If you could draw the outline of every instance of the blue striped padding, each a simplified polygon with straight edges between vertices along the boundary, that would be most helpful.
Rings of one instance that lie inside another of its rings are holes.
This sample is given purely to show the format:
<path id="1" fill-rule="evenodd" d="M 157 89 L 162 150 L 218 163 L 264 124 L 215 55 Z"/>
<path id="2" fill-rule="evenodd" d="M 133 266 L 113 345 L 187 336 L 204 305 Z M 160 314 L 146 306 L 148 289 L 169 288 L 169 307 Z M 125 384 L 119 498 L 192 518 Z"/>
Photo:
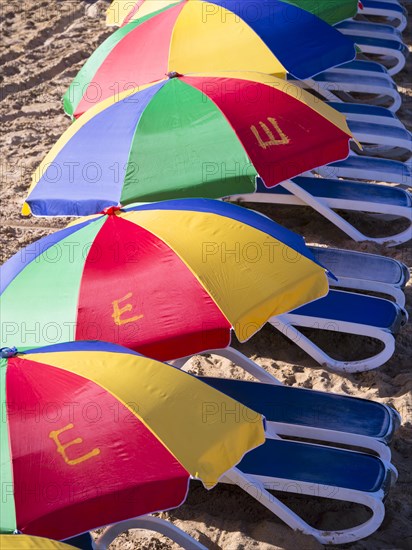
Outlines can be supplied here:
<path id="1" fill-rule="evenodd" d="M 348 20 L 339 23 L 334 27 L 340 30 L 345 30 L 357 32 L 358 31 L 365 31 L 367 32 L 384 34 L 388 39 L 394 38 L 397 39 L 401 39 L 401 33 L 396 29 L 392 26 L 387 24 L 367 22 L 355 21 Z"/>
<path id="2" fill-rule="evenodd" d="M 364 8 L 377 9 L 384 11 L 393 11 L 403 15 L 407 15 L 407 11 L 406 8 L 397 3 L 391 2 L 383 2 L 372 0 L 362 0 L 362 5 L 363 3 Z M 360 9 L 359 13 L 362 14 L 362 12 Z M 381 14 L 384 16 L 384 13 Z"/>
<path id="3" fill-rule="evenodd" d="M 362 170 L 369 170 L 381 172 L 381 177 L 385 182 L 385 173 L 394 174 L 401 178 L 403 183 L 411 182 L 412 174 L 412 166 L 408 163 L 401 162 L 388 159 L 384 159 L 376 157 L 368 157 L 351 155 L 344 161 L 340 161 L 330 164 L 329 167 L 338 167 L 352 168 Z M 361 179 L 367 179 L 363 174 L 358 176 Z M 339 175 L 338 171 L 335 175 Z"/>
<path id="4" fill-rule="evenodd" d="M 238 467 L 244 473 L 283 479 L 324 485 L 330 488 L 337 487 L 367 492 L 375 492 L 385 487 L 386 471 L 385 467 L 381 460 L 373 456 L 329 447 L 282 440 L 272 440 L 267 441 L 261 446 L 245 455 Z M 332 489 L 330 493 L 322 492 L 321 496 L 327 497 L 337 494 Z M 282 490 L 282 486 L 273 486 L 273 490 Z"/>
<path id="5" fill-rule="evenodd" d="M 378 116 L 384 118 L 396 119 L 399 120 L 395 114 L 388 109 L 383 107 L 376 106 L 364 104 L 331 102 L 327 102 L 329 106 L 340 112 L 344 114 L 356 114 L 363 115 Z"/>
<path id="6" fill-rule="evenodd" d="M 411 194 L 402 189 L 394 187 L 376 184 L 358 182 L 356 181 L 307 177 L 301 176 L 292 179 L 295 183 L 316 197 L 321 197 L 331 199 L 338 199 L 390 205 L 410 208 L 412 205 Z M 257 193 L 262 193 L 276 195 L 290 195 L 291 193 L 280 185 L 270 188 L 266 188 L 260 177 L 257 182 Z"/>
<path id="7" fill-rule="evenodd" d="M 361 83 L 369 86 L 371 90 L 370 93 L 374 93 L 374 87 L 394 89 L 397 89 L 396 85 L 393 80 L 390 81 L 385 78 L 380 77 L 379 74 L 375 76 L 360 77 L 360 75 L 352 74 L 348 71 L 338 71 L 340 72 L 325 71 L 325 72 L 314 77 L 314 80 L 320 82 L 326 82 L 346 84 L 357 84 Z"/>
<path id="8" fill-rule="evenodd" d="M 403 140 L 409 140 L 412 149 L 412 136 L 410 132 L 405 128 L 393 126 L 388 126 L 384 124 L 366 122 L 362 121 L 358 121 L 348 120 L 349 127 L 353 134 L 360 133 L 378 133 L 387 138 Z"/>
<path id="9" fill-rule="evenodd" d="M 384 440 L 391 438 L 391 415 L 388 408 L 379 403 L 363 399 L 306 389 L 286 386 L 210 377 L 199 377 L 202 381 L 265 416 L 267 421 L 302 426 L 312 427 L 367 436 Z"/>
<path id="10" fill-rule="evenodd" d="M 388 75 L 388 72 L 385 66 L 375 61 L 368 61 L 363 59 L 361 60 L 354 60 L 340 66 L 339 69 L 350 70 L 360 70 L 369 72 L 373 73 L 374 72 L 382 73 Z"/>
<path id="11" fill-rule="evenodd" d="M 322 323 L 322 319 L 331 320 L 331 325 L 335 326 L 333 322 L 339 323 L 340 321 L 356 324 L 362 324 L 395 332 L 399 327 L 402 320 L 402 311 L 397 304 L 388 300 L 371 296 L 342 291 L 330 290 L 328 295 L 313 302 L 300 307 L 290 312 L 294 315 L 300 315 L 318 319 L 320 328 L 328 330 L 328 324 Z M 356 327 L 354 327 L 354 334 L 356 334 Z"/>
<path id="12" fill-rule="evenodd" d="M 395 286 L 404 287 L 409 278 L 409 271 L 406 265 L 392 258 L 380 255 L 352 251 L 348 250 L 311 246 L 311 250 L 315 257 L 333 272 L 339 280 L 341 277 L 368 280 L 379 282 Z"/>
<path id="13" fill-rule="evenodd" d="M 288 72 L 301 79 L 309 78 L 327 69 L 352 60 L 356 55 L 353 41 L 314 15 L 293 5 L 285 3 L 279 0 L 261 0 L 257 3 L 253 0 L 212 0 L 212 3 L 222 7 L 239 16 L 243 21 L 249 25 L 281 62 Z"/>
<path id="14" fill-rule="evenodd" d="M 405 57 L 408 55 L 409 51 L 407 47 L 404 43 L 397 40 L 386 39 L 371 37 L 367 37 L 355 35 L 351 35 L 351 39 L 357 44 L 359 44 L 361 48 L 366 45 L 375 47 L 386 48 L 391 49 L 397 51 L 401 51 Z"/>

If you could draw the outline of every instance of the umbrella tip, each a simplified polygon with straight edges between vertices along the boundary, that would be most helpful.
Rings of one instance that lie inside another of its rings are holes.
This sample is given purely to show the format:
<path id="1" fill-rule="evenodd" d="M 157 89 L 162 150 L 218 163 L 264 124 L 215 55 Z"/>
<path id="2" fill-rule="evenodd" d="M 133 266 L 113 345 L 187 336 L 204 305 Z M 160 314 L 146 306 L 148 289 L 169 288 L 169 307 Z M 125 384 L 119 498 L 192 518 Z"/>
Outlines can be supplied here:
<path id="1" fill-rule="evenodd" d="M 183 75 L 175 71 L 174 71 L 167 73 L 166 77 L 167 76 L 170 79 L 179 77 L 183 76 Z"/>
<path id="2" fill-rule="evenodd" d="M 109 215 L 116 215 L 114 214 L 122 209 L 122 206 L 109 206 L 111 207 L 107 207 L 100 212 L 100 214 Z"/>
<path id="3" fill-rule="evenodd" d="M 12 346 L 14 347 L 9 348 L 9 347 L 0 348 L 0 357 L 3 358 L 7 358 L 16 356 L 18 352 L 16 347 Z"/>

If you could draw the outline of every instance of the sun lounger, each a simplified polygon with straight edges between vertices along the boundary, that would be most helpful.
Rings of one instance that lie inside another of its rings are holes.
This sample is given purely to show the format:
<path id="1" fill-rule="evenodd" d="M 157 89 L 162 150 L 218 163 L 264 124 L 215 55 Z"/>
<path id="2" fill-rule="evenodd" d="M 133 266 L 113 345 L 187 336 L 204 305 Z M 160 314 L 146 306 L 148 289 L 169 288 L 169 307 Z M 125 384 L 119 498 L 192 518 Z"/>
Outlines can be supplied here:
<path id="1" fill-rule="evenodd" d="M 385 106 L 394 113 L 400 108 L 402 101 L 395 82 L 383 65 L 375 61 L 355 60 L 337 67 L 329 69 L 311 79 L 303 81 L 295 80 L 291 76 L 287 77 L 296 85 L 313 91 L 326 100 L 334 102 L 342 102 L 378 106 Z"/>
<path id="2" fill-rule="evenodd" d="M 336 276 L 337 280 L 330 279 L 330 286 L 334 288 L 350 289 L 360 291 L 374 292 L 392 297 L 401 308 L 405 306 L 405 295 L 403 290 L 409 279 L 409 271 L 406 265 L 399 261 L 385 256 L 339 249 L 312 246 L 310 249 L 317 260 Z"/>
<path id="3" fill-rule="evenodd" d="M 265 444 L 246 455 L 237 468 L 230 470 L 221 481 L 238 485 L 293 529 L 302 533 L 311 535 L 322 544 L 340 544 L 353 542 L 369 535 L 378 529 L 384 519 L 385 511 L 383 501 L 396 477 L 396 471 L 390 463 L 368 454 L 299 442 L 272 439 L 268 439 Z M 309 496 L 305 500 L 310 502 L 310 498 L 318 497 L 362 504 L 370 509 L 372 516 L 367 520 L 354 527 L 328 531 L 311 526 L 270 492 L 270 490 Z"/>
<path id="4" fill-rule="evenodd" d="M 407 163 L 394 160 L 360 156 L 352 152 L 347 159 L 317 168 L 313 172 L 318 174 L 325 178 L 333 179 L 338 178 L 344 178 L 365 181 L 380 181 L 388 183 L 394 183 L 406 188 L 412 187 L 412 166 L 410 162 Z"/>
<path id="5" fill-rule="evenodd" d="M 284 182 L 270 189 L 266 188 L 260 179 L 258 179 L 256 193 L 244 195 L 234 195 L 229 199 L 257 203 L 284 204 L 302 206 L 310 206 L 338 227 L 356 241 L 363 241 L 367 240 L 392 246 L 408 241 L 412 238 L 412 197 L 406 190 L 385 185 L 358 182 L 349 180 L 330 179 L 302 176 Z M 392 218 L 403 218 L 409 221 L 409 227 L 398 234 L 377 238 L 368 237 L 340 216 L 334 209 L 388 215 Z"/>
<path id="6" fill-rule="evenodd" d="M 341 544 L 358 540 L 369 535 L 379 528 L 384 518 L 385 512 L 383 501 L 397 477 L 397 471 L 389 462 L 368 454 L 315 444 L 277 439 L 267 439 L 266 443 L 247 454 L 238 466 L 229 471 L 220 482 L 237 485 L 263 505 L 293 529 L 312 536 L 322 544 Z M 372 511 L 372 517 L 357 526 L 331 531 L 312 527 L 269 491 L 277 491 L 283 493 L 292 493 L 364 505 Z M 119 523 L 107 528 L 96 544 L 96 550 L 104 550 L 121 533 L 129 529 L 137 528 L 154 530 L 172 539 L 186 549 L 206 549 L 171 523 L 156 517 L 144 516 L 133 520 Z"/>
<path id="7" fill-rule="evenodd" d="M 297 387 L 285 386 L 279 383 L 274 384 L 201 376 L 201 380 L 266 417 L 266 433 L 268 438 L 283 436 L 290 438 L 325 442 L 337 446 L 348 446 L 375 452 L 383 459 L 389 461 L 391 456 L 389 445 L 400 423 L 400 416 L 395 410 L 385 405 L 373 401 Z"/>
<path id="8" fill-rule="evenodd" d="M 395 74 L 401 70 L 405 64 L 405 60 L 409 52 L 407 46 L 403 43 L 401 31 L 388 24 L 379 23 L 375 23 L 368 21 L 362 21 L 346 20 L 334 26 L 342 33 L 351 38 L 358 46 L 363 53 L 381 56 L 384 56 L 381 61 L 384 65 L 389 64 L 387 68 L 390 74 Z M 394 65 L 400 63 L 395 67 Z"/>
<path id="9" fill-rule="evenodd" d="M 322 544 L 341 544 L 356 541 L 369 535 L 378 529 L 384 519 L 385 511 L 383 501 L 396 477 L 396 470 L 390 463 L 368 454 L 319 445 L 276 439 L 267 439 L 266 443 L 246 455 L 238 466 L 229 471 L 220 482 L 237 485 L 263 505 L 293 529 L 312 536 Z M 364 505 L 372 511 L 372 517 L 360 524 L 353 527 L 331 531 L 321 530 L 311 526 L 269 491 L 277 491 L 283 493 L 292 493 Z M 204 546 L 169 522 L 153 516 L 144 516 L 133 520 L 119 523 L 109 527 L 100 537 L 95 546 L 96 550 L 104 550 L 121 533 L 130 529 L 146 529 L 158 532 L 168 537 L 187 550 L 206 550 Z"/>
<path id="10" fill-rule="evenodd" d="M 380 75 L 364 77 L 345 73 L 332 72 L 335 70 L 331 70 L 304 81 L 292 81 L 296 86 L 300 86 L 307 90 L 312 90 L 320 96 L 323 100 L 330 101 L 336 101 L 338 98 L 347 103 L 365 104 L 385 107 L 393 112 L 397 112 L 402 104 L 402 100 L 395 83 L 388 80 Z"/>
<path id="11" fill-rule="evenodd" d="M 107 528 L 99 538 L 95 545 L 96 550 L 105 550 L 114 540 L 118 536 L 122 533 L 130 529 L 143 529 L 157 532 L 171 540 L 186 550 L 207 550 L 207 548 L 196 540 L 180 529 L 172 523 L 157 517 L 147 515 L 114 524 Z"/>
<path id="12" fill-rule="evenodd" d="M 354 136 L 362 145 L 362 151 L 358 151 L 361 155 L 378 156 L 385 158 L 392 159 L 405 160 L 409 159 L 412 153 L 412 135 L 406 128 L 402 128 L 398 126 L 350 120 L 348 120 L 349 127 Z"/>
<path id="13" fill-rule="evenodd" d="M 309 304 L 303 306 L 287 314 L 271 318 L 269 323 L 297 345 L 315 360 L 319 364 L 337 372 L 355 373 L 373 369 L 384 364 L 393 355 L 395 348 L 395 340 L 394 336 L 407 321 L 407 314 L 405 310 L 392 301 L 372 296 L 337 290 L 330 290 L 327 296 Z M 301 332 L 299 328 L 308 328 L 349 334 L 378 340 L 383 346 L 382 350 L 366 358 L 355 360 L 339 360 L 332 357 Z"/>
<path id="14" fill-rule="evenodd" d="M 350 34 L 350 37 L 360 49 L 363 54 L 378 56 L 380 63 L 384 64 L 388 71 L 389 75 L 394 75 L 398 73 L 404 68 L 409 51 L 407 47 L 402 41 L 398 40 L 394 37 L 390 39 L 386 38 L 373 38 L 352 34 Z"/>
<path id="15" fill-rule="evenodd" d="M 365 17 L 378 17 L 383 19 L 387 23 L 391 24 L 401 32 L 407 27 L 407 10 L 397 2 L 393 2 L 389 0 L 362 0 L 363 8 L 359 12 L 360 15 Z"/>
<path id="16" fill-rule="evenodd" d="M 328 103 L 331 107 L 345 115 L 347 119 L 349 126 L 356 139 L 362 144 L 363 148 L 362 155 L 369 155 L 374 154 L 391 159 L 402 158 L 405 160 L 409 158 L 412 152 L 412 137 L 411 133 L 396 116 L 393 112 L 386 108 L 372 105 L 347 103 L 341 102 L 333 101 Z"/>
<path id="17" fill-rule="evenodd" d="M 410 157 L 412 150 L 412 138 L 411 134 L 393 112 L 386 108 L 378 106 L 364 104 L 348 103 L 333 101 L 328 103 L 331 107 L 345 115 L 350 127 L 358 141 L 362 143 L 363 149 L 361 156 L 372 154 L 378 154 L 389 159 L 402 158 L 405 160 Z M 401 183 L 400 181 L 391 179 L 386 179 L 379 177 L 366 177 L 362 179 L 373 179 L 396 183 Z M 411 168 L 408 166 L 406 171 L 411 172 Z M 367 143 L 374 144 L 371 148 Z M 346 161 L 341 161 L 342 165 Z"/>
<path id="18" fill-rule="evenodd" d="M 394 336 L 407 321 L 408 316 L 405 310 L 394 302 L 373 296 L 337 290 L 330 290 L 327 296 L 297 309 L 290 313 L 271 318 L 269 323 L 302 349 L 318 363 L 336 372 L 349 373 L 360 372 L 373 369 L 382 365 L 393 355 L 395 348 L 395 340 Z M 333 358 L 300 331 L 301 327 L 349 334 L 378 340 L 383 346 L 382 350 L 366 358 L 346 361 Z M 243 356 L 238 356 L 235 363 L 262 382 L 273 383 L 273 377 Z M 172 362 L 176 366 L 182 366 L 189 358 L 185 358 Z M 218 352 L 221 356 L 228 357 L 224 353 Z M 233 355 L 227 358 L 233 359 Z"/>
<path id="19" fill-rule="evenodd" d="M 239 465 L 224 476 L 222 482 L 236 484 L 256 499 L 291 527 L 314 537 L 323 544 L 340 544 L 354 541 L 367 536 L 376 530 L 383 520 L 385 511 L 383 500 L 397 476 L 396 469 L 389 463 L 387 458 L 380 458 L 363 453 L 316 444 L 280 439 L 278 432 L 286 436 L 323 439 L 329 442 L 331 433 L 343 445 L 363 446 L 383 455 L 389 457 L 387 445 L 400 421 L 397 413 L 386 406 L 364 400 L 272 384 L 263 384 L 203 377 L 205 382 L 245 402 L 254 403 L 257 410 L 265 409 L 267 416 L 267 430 L 268 438 L 265 444 L 245 456 Z M 372 511 L 372 518 L 352 528 L 329 531 L 315 529 L 268 491 L 272 490 L 320 497 L 365 505 Z M 105 548 L 123 531 L 134 528 L 151 529 L 162 533 L 186 548 L 205 548 L 180 531 L 176 534 L 174 525 L 151 515 L 110 526 L 100 538 L 96 546 L 99 550 Z M 317 431 L 308 420 L 314 413 L 319 427 Z M 213 415 L 222 414 L 211 407 L 204 414 Z"/>
<path id="20" fill-rule="evenodd" d="M 348 35 L 355 35 L 370 38 L 392 39 L 402 41 L 402 32 L 391 25 L 382 23 L 375 23 L 368 21 L 346 20 L 335 25 L 335 28 L 339 30 L 342 33 Z"/>
<path id="21" fill-rule="evenodd" d="M 392 126 L 400 128 L 405 128 L 404 124 L 399 119 L 396 114 L 386 108 L 378 106 L 364 104 L 348 103 L 333 101 L 327 102 L 331 107 L 345 115 L 348 121 L 366 122 L 378 124 L 383 124 L 387 126 Z"/>

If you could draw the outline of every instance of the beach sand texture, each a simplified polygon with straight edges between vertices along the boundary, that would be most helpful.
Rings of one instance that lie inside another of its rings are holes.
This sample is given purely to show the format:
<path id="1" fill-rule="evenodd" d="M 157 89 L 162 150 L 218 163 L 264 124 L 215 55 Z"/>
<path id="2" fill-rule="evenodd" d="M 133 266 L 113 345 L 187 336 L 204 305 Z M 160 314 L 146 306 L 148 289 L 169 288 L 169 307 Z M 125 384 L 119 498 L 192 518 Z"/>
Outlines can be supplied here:
<path id="1" fill-rule="evenodd" d="M 50 148 L 70 123 L 62 110 L 61 97 L 82 64 L 94 50 L 112 31 L 105 26 L 105 13 L 108 3 L 102 0 L 93 3 L 77 0 L 28 2 L 19 0 L 10 0 L 2 7 L 0 64 L 2 68 L 0 115 L 2 133 L 1 146 L 1 259 L 2 263 L 23 246 L 65 225 L 67 220 L 39 218 L 21 218 L 20 210 L 30 182 L 31 174 Z M 412 549 L 412 478 L 411 468 L 412 446 L 412 327 L 410 323 L 398 334 L 396 352 L 389 362 L 375 371 L 345 376 L 336 375 L 318 366 L 292 343 L 273 329 L 267 327 L 245 344 L 233 345 L 264 366 L 286 384 L 368 398 L 392 405 L 402 414 L 403 424 L 393 442 L 393 462 L 399 471 L 399 480 L 387 499 L 385 520 L 379 530 L 367 539 L 345 547 L 360 549 Z M 194 482 L 186 504 L 179 509 L 161 515 L 175 523 L 211 549 L 237 550 L 244 549 L 268 550 L 301 548 L 307 550 L 322 548 L 314 539 L 294 533 L 255 501 L 237 488 L 221 485 L 209 492 Z M 412 265 L 412 242 L 390 249 L 370 243 L 357 244 L 308 208 L 261 207 L 255 208 L 304 236 L 307 242 L 387 255 Z M 344 527 L 367 516 L 364 508 L 332 501 L 325 502 L 290 496 L 283 500 L 319 528 Z M 119 537 L 112 547 L 124 550 L 143 549 L 178 548 L 166 539 L 147 532 L 133 531 Z M 317 336 L 324 346 L 335 354 L 356 357 L 368 343 L 333 333 L 324 333 Z M 244 378 L 244 373 L 225 360 L 196 357 L 192 363 L 194 373 Z M 412 80 L 410 55 L 407 68 L 395 77 L 402 93 L 403 105 L 398 113 L 407 126 L 412 127 Z M 364 229 L 378 236 L 380 228 L 376 221 L 359 216 L 351 216 Z M 412 316 L 412 287 L 409 283 L 407 290 L 407 309 Z M 411 45 L 411 35 L 404 32 L 404 41 Z"/>

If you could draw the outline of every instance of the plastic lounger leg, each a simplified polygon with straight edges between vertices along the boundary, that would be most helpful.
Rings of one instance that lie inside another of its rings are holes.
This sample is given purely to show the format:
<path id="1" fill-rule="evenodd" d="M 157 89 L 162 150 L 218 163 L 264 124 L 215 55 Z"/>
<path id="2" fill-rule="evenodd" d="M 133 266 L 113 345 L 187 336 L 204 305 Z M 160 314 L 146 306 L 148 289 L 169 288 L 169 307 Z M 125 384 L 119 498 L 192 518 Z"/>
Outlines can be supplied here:
<path id="1" fill-rule="evenodd" d="M 228 359 L 260 381 L 265 383 L 278 385 L 282 384 L 277 379 L 256 363 L 238 351 L 233 348 L 230 347 L 222 349 L 212 349 L 199 353 L 199 355 L 214 354 Z M 183 368 L 192 356 L 188 356 L 171 362 L 172 365 L 179 368 Z"/>
<path id="2" fill-rule="evenodd" d="M 291 180 L 286 180 L 280 184 L 298 198 L 321 214 L 349 236 L 357 242 L 368 241 L 374 242 L 378 244 L 385 244 L 389 246 L 395 246 L 411 239 L 412 235 L 411 226 L 399 234 L 381 238 L 373 238 L 365 235 L 359 231 L 328 206 L 325 202 L 315 197 Z"/>
<path id="3" fill-rule="evenodd" d="M 127 530 L 132 529 L 141 529 L 155 531 L 169 538 L 178 544 L 183 548 L 189 550 L 207 550 L 206 547 L 191 537 L 186 533 L 171 523 L 157 517 L 147 515 L 137 518 L 117 523 L 107 528 L 98 540 L 96 544 L 96 550 L 105 550 L 113 541 L 118 535 Z"/>
<path id="4" fill-rule="evenodd" d="M 404 31 L 407 25 L 407 19 L 404 15 L 399 13 L 395 11 L 391 12 L 386 10 L 382 11 L 378 9 L 364 8 L 360 13 L 360 15 L 364 15 L 367 19 L 369 15 L 370 16 L 378 16 L 387 18 L 389 24 L 393 23 L 394 28 L 402 32 Z"/>
<path id="5" fill-rule="evenodd" d="M 338 490 L 339 499 L 362 504 L 368 506 L 371 510 L 373 514 L 371 518 L 362 524 L 353 528 L 336 531 L 321 531 L 312 527 L 299 516 L 279 500 L 270 493 L 260 481 L 253 477 L 245 474 L 235 467 L 226 474 L 224 479 L 231 483 L 236 484 L 262 504 L 293 529 L 312 536 L 322 544 L 341 544 L 353 542 L 362 538 L 366 537 L 378 529 L 384 518 L 385 510 L 382 501 L 377 497 L 343 489 Z M 312 492 L 314 487 L 312 483 Z"/>
<path id="6" fill-rule="evenodd" d="M 395 50 L 388 50 L 377 48 L 378 52 L 374 51 L 371 51 L 372 54 L 378 53 L 388 54 L 388 58 L 392 59 L 393 58 L 395 59 L 395 63 L 388 69 L 388 73 L 391 77 L 397 74 L 405 67 L 406 62 L 406 58 L 402 53 Z"/>
<path id="7" fill-rule="evenodd" d="M 399 161 L 395 161 L 384 159 L 376 159 L 376 157 L 371 159 L 355 155 L 350 153 L 348 162 L 344 161 L 340 163 L 322 166 L 314 170 L 314 173 L 318 174 L 326 178 L 346 178 L 354 180 L 369 181 L 380 181 L 397 184 L 401 187 L 407 189 L 412 186 L 412 177 L 411 170 L 408 164 Z M 383 166 L 380 161 L 384 161 Z"/>
<path id="8" fill-rule="evenodd" d="M 292 81 L 295 85 L 310 89 L 322 95 L 325 100 L 345 103 L 334 92 L 341 92 L 349 95 L 348 102 L 369 104 L 379 106 L 385 106 L 390 111 L 394 113 L 398 111 L 402 104 L 402 99 L 396 88 L 388 87 L 381 87 L 373 89 L 362 84 L 362 78 L 360 76 L 356 88 L 351 89 L 347 86 L 337 83 L 316 81 L 312 79 L 308 79 L 304 81 Z M 369 94 L 366 101 L 359 98 L 355 99 L 352 95 L 354 92 L 357 93 Z M 369 97 L 372 92 L 377 97 Z"/>
<path id="9" fill-rule="evenodd" d="M 353 334 L 359 334 L 363 336 L 378 339 L 384 344 L 384 349 L 377 354 L 366 359 L 355 361 L 339 361 L 332 358 L 317 346 L 294 326 L 294 318 L 293 314 L 285 314 L 270 319 L 270 324 L 295 343 L 309 355 L 319 364 L 336 372 L 347 373 L 353 373 L 371 370 L 380 366 L 386 362 L 393 355 L 395 348 L 395 340 L 391 333 L 364 325 L 353 325 L 352 323 L 342 322 L 325 321 L 324 329 L 339 332 Z M 314 326 L 308 321 L 304 326 L 309 327 Z"/>

